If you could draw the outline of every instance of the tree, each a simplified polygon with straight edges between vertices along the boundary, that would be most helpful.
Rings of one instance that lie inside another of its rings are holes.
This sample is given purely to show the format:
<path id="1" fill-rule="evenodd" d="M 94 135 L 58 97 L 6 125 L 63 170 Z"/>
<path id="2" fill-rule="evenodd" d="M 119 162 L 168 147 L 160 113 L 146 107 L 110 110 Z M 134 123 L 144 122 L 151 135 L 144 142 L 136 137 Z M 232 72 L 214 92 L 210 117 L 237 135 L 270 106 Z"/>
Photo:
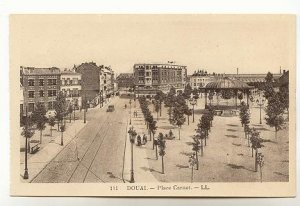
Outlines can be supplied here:
<path id="1" fill-rule="evenodd" d="M 247 135 L 246 126 L 248 126 L 250 122 L 250 118 L 249 109 L 247 105 L 246 105 L 244 101 L 241 103 L 240 112 L 240 119 L 241 123 L 244 128 L 245 136 L 246 139 L 247 137 Z"/>
<path id="2" fill-rule="evenodd" d="M 158 91 L 154 98 L 155 100 L 159 102 L 159 107 L 160 115 L 161 117 L 162 103 L 165 97 L 164 93 L 162 91 Z"/>
<path id="3" fill-rule="evenodd" d="M 28 116 L 27 115 L 24 119 L 24 124 L 23 129 L 21 134 L 24 138 L 25 136 L 25 144 L 27 147 L 28 151 L 30 151 L 30 141 L 27 140 L 30 139 L 34 134 L 35 133 L 33 129 L 32 130 L 33 123 L 32 118 Z"/>
<path id="4" fill-rule="evenodd" d="M 180 131 L 181 127 L 184 123 L 185 122 L 184 111 L 182 107 L 174 107 L 172 111 L 172 117 L 171 122 L 172 124 L 177 126 L 178 127 L 179 137 L 179 141 L 180 139 Z"/>
<path id="5" fill-rule="evenodd" d="M 42 142 L 42 133 L 46 126 L 45 126 L 47 122 L 47 117 L 45 116 L 46 114 L 46 109 L 44 104 L 40 102 L 39 101 L 36 105 L 35 109 L 32 114 L 32 119 L 34 123 L 35 123 L 37 128 L 40 132 L 40 145 Z"/>
<path id="6" fill-rule="evenodd" d="M 171 122 L 172 116 L 172 110 L 176 101 L 176 91 L 174 87 L 171 87 L 169 92 L 165 98 L 165 101 L 164 102 L 166 107 L 169 107 L 168 113 L 169 115 L 169 119 Z"/>
<path id="7" fill-rule="evenodd" d="M 257 168 L 258 164 L 257 163 L 257 159 L 258 149 L 262 147 L 262 144 L 260 144 L 264 141 L 260 138 L 260 134 L 254 127 L 251 132 L 251 139 L 250 137 L 252 148 L 252 158 L 253 156 L 253 148 L 255 151 L 255 172 L 257 172 Z"/>
<path id="8" fill-rule="evenodd" d="M 289 89 L 288 85 L 283 85 L 285 86 L 280 86 L 279 89 L 279 94 L 278 92 L 279 98 L 280 100 L 282 105 L 284 108 L 285 109 L 289 112 Z"/>
<path id="9" fill-rule="evenodd" d="M 48 123 L 50 127 L 50 135 L 52 138 L 52 128 L 55 124 L 55 118 L 54 117 L 50 117 L 48 120 Z"/>
<path id="10" fill-rule="evenodd" d="M 162 174 L 164 174 L 164 157 L 166 153 L 165 151 L 166 147 L 166 142 L 163 138 L 163 135 L 159 135 L 158 138 L 157 142 L 159 149 L 159 155 L 161 156 L 162 160 Z"/>
<path id="11" fill-rule="evenodd" d="M 192 89 L 190 85 L 191 84 L 187 84 L 184 89 L 183 95 L 186 100 L 188 100 L 190 97 L 193 90 Z"/>
<path id="12" fill-rule="evenodd" d="M 154 100 L 154 105 L 155 111 L 157 114 L 157 122 L 158 120 L 158 113 L 160 109 L 160 103 L 156 100 Z"/>
<path id="13" fill-rule="evenodd" d="M 277 137 L 277 132 L 281 129 L 284 124 L 283 114 L 284 112 L 285 106 L 280 99 L 280 95 L 278 93 L 274 93 L 271 97 L 270 95 L 268 99 L 268 104 L 266 108 L 266 115 L 267 117 L 265 118 L 266 122 L 270 127 L 274 127 L 275 129 L 275 137 Z"/>
<path id="14" fill-rule="evenodd" d="M 201 117 L 200 121 L 198 125 L 198 130 L 204 133 L 202 135 L 204 134 L 205 145 L 206 147 L 206 140 L 208 137 L 208 132 L 210 129 L 210 118 L 208 114 L 203 114 Z"/>
<path id="15" fill-rule="evenodd" d="M 153 140 L 154 138 L 154 136 L 157 128 L 156 123 L 158 122 L 154 121 L 153 121 L 149 123 L 150 137 L 150 141 L 151 139 L 151 132 L 153 136 Z M 154 148 L 154 140 L 153 142 L 153 150 Z"/>
<path id="16" fill-rule="evenodd" d="M 199 167 L 198 153 L 200 149 L 200 142 L 201 136 L 199 134 L 195 134 L 197 135 L 194 135 L 193 140 L 194 142 L 192 144 L 192 149 L 195 153 L 196 157 L 196 168 L 198 171 Z"/>
<path id="17" fill-rule="evenodd" d="M 197 100 L 198 98 L 199 100 L 199 96 L 198 91 L 195 87 L 192 92 L 193 94 L 193 98 Z"/>
<path id="18" fill-rule="evenodd" d="M 262 88 L 264 92 L 264 96 L 267 100 L 274 95 L 275 91 L 274 90 L 274 85 L 273 85 L 274 83 L 273 74 L 269 72 L 268 72 L 265 78 L 266 82 L 265 83 L 262 87 Z"/>
<path id="19" fill-rule="evenodd" d="M 192 114 L 192 109 L 189 109 L 187 105 L 186 105 L 185 109 L 184 107 L 185 115 L 187 115 L 188 121 L 188 126 L 189 124 L 189 116 L 193 115 Z"/>
<path id="20" fill-rule="evenodd" d="M 60 127 L 60 123 L 61 123 L 66 112 L 66 100 L 65 96 L 63 92 L 59 92 L 57 96 L 56 101 L 54 103 L 54 108 L 56 112 L 56 118 L 58 121 L 58 131 Z M 86 105 L 86 101 L 84 101 L 84 105 Z"/>
<path id="21" fill-rule="evenodd" d="M 209 106 L 208 111 L 208 115 L 210 123 L 210 127 L 212 127 L 212 122 L 214 118 L 214 112 L 215 112 L 213 107 L 211 106 Z"/>

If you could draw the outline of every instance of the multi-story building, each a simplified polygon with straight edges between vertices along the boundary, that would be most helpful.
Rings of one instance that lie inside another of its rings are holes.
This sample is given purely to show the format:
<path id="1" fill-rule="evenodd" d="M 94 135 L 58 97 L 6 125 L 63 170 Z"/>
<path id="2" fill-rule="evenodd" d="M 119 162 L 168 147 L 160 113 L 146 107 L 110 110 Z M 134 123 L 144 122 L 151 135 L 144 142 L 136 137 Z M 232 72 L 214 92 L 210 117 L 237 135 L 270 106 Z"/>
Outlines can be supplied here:
<path id="1" fill-rule="evenodd" d="M 76 72 L 75 71 L 74 67 L 72 70 L 69 70 L 65 69 L 65 70 L 61 72 L 61 81 L 60 90 L 65 94 L 67 103 L 69 104 L 69 103 L 75 106 L 75 108 L 79 108 L 82 106 L 82 102 L 81 91 L 82 90 L 81 83 L 81 74 Z"/>
<path id="2" fill-rule="evenodd" d="M 164 92 L 168 92 L 172 86 L 177 90 L 183 90 L 184 88 L 187 75 L 186 66 L 170 64 L 147 64 L 135 64 L 133 69 L 134 71 L 134 77 L 135 91 L 136 95 L 153 96 L 157 93 L 157 90 L 160 90 Z"/>
<path id="3" fill-rule="evenodd" d="M 190 84 L 192 88 L 193 89 L 197 89 L 204 88 L 208 83 L 213 81 L 215 78 L 211 75 L 206 72 L 208 71 L 201 70 L 197 70 L 199 71 L 195 71 L 190 77 Z"/>
<path id="4" fill-rule="evenodd" d="M 133 73 L 122 73 L 118 75 L 116 79 L 117 85 L 118 83 L 118 88 L 121 90 L 125 90 L 131 88 L 135 87 L 134 86 L 134 77 Z"/>
<path id="5" fill-rule="evenodd" d="M 45 104 L 46 109 L 50 110 L 53 109 L 54 103 L 56 100 L 57 95 L 60 90 L 60 71 L 57 67 L 45 68 L 23 67 L 21 65 L 20 70 L 21 84 L 23 85 L 24 93 L 24 108 L 27 108 L 27 111 L 30 112 L 34 111 L 35 105 L 40 102 Z"/>
<path id="6" fill-rule="evenodd" d="M 114 73 L 110 67 L 102 66 L 104 65 L 97 66 L 97 64 L 93 62 L 89 62 L 91 63 L 82 63 L 82 64 L 78 66 L 74 66 L 74 68 L 76 72 L 81 74 L 82 98 L 87 100 L 90 104 L 90 105 L 94 106 L 100 103 L 103 105 L 103 102 L 107 101 L 113 94 L 114 88 L 113 83 L 114 85 Z"/>
<path id="7" fill-rule="evenodd" d="M 114 73 L 110 67 L 107 67 L 105 66 L 101 68 L 100 77 L 100 94 L 101 94 L 103 98 L 101 98 L 102 100 L 106 102 L 114 93 L 114 85 L 113 87 L 114 81 Z"/>
<path id="8" fill-rule="evenodd" d="M 74 68 L 75 72 L 79 73 L 83 76 L 81 76 L 82 97 L 83 98 L 90 102 L 93 101 L 95 101 L 95 98 L 99 97 L 100 91 L 100 68 L 96 63 L 92 62 L 86 63 L 88 62 L 84 63 L 83 63 L 78 66 L 74 66 Z"/>

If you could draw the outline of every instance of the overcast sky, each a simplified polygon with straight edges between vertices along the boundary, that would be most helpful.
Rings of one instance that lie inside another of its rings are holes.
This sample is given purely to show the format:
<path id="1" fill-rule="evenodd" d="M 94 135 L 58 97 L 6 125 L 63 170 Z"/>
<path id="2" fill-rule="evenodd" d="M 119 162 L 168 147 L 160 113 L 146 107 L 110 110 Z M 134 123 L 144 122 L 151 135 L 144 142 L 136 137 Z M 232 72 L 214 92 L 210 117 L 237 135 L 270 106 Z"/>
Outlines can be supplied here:
<path id="1" fill-rule="evenodd" d="M 15 65 L 22 66 L 72 68 L 74 64 L 78 65 L 83 62 L 93 61 L 100 65 L 110 65 L 116 73 L 131 72 L 134 63 L 167 63 L 167 61 L 174 61 L 178 64 L 187 65 L 188 73 L 192 73 L 196 69 L 205 69 L 210 73 L 235 73 L 238 66 L 240 73 L 264 73 L 268 71 L 279 73 L 280 66 L 284 69 L 295 69 L 295 24 L 293 16 L 268 16 L 258 15 L 254 16 L 222 15 L 112 15 L 58 15 L 18 16 L 11 16 L 11 59 Z"/>

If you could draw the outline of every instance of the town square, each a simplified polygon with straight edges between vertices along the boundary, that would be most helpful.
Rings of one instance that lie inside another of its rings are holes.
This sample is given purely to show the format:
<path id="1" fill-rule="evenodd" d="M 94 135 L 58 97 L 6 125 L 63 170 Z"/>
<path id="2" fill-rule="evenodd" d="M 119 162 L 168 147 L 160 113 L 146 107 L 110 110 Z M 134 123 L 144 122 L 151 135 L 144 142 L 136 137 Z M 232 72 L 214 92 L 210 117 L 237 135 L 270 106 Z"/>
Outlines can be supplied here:
<path id="1" fill-rule="evenodd" d="M 192 16 L 167 16 L 163 18 L 156 16 L 112 16 L 97 16 L 81 17 L 76 22 L 69 16 L 46 26 L 42 19 L 32 17 L 16 18 L 14 26 L 24 35 L 14 37 L 25 44 L 17 50 L 22 54 L 17 65 L 19 90 L 15 93 L 19 101 L 18 151 L 19 179 L 22 183 L 187 183 L 249 183 L 290 182 L 290 120 L 291 116 L 290 103 L 290 74 L 295 70 L 292 59 L 287 55 L 292 44 L 289 19 L 284 17 L 273 18 L 267 17 L 258 22 L 255 16 L 246 16 L 240 19 L 230 15 L 220 19 L 214 16 L 202 20 Z M 28 50 L 26 38 L 34 39 L 34 45 L 45 45 L 34 51 Z M 54 21 L 55 17 L 50 15 L 48 21 Z M 26 27 L 19 26 L 24 22 L 28 23 Z M 44 32 L 35 28 L 44 28 Z"/>

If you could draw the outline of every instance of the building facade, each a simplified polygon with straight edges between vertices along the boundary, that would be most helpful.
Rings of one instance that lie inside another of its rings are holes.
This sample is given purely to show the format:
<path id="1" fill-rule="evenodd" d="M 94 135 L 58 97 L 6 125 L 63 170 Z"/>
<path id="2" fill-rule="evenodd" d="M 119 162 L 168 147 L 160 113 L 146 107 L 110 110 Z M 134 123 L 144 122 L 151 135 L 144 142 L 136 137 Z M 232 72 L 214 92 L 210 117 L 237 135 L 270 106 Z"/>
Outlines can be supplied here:
<path id="1" fill-rule="evenodd" d="M 65 94 L 67 103 L 72 105 L 76 107 L 74 108 L 81 108 L 82 106 L 82 96 L 81 78 L 81 74 L 76 72 L 75 71 L 74 69 L 70 70 L 65 69 L 65 70 L 61 72 L 60 90 Z"/>
<path id="2" fill-rule="evenodd" d="M 114 73 L 110 67 L 102 66 L 100 72 L 100 101 L 101 103 L 106 102 L 114 95 Z"/>
<path id="3" fill-rule="evenodd" d="M 80 73 L 81 75 L 82 98 L 85 99 L 90 102 L 94 101 L 98 97 L 99 99 L 100 89 L 100 73 L 101 67 L 97 66 L 97 64 L 93 62 L 88 62 L 90 63 L 85 62 L 87 63 L 83 63 L 78 66 L 74 66 L 74 69 L 76 73 Z"/>
<path id="4" fill-rule="evenodd" d="M 215 78 L 211 75 L 206 72 L 208 71 L 201 70 L 197 70 L 199 71 L 195 71 L 190 77 L 190 85 L 192 88 L 193 89 L 199 89 L 203 88 L 210 82 L 214 81 Z"/>
<path id="5" fill-rule="evenodd" d="M 128 90 L 129 88 L 133 88 L 134 86 L 134 77 L 133 73 L 122 73 L 117 76 L 116 81 L 118 85 L 118 89 L 121 90 Z"/>
<path id="6" fill-rule="evenodd" d="M 38 102 L 44 103 L 47 110 L 52 110 L 54 107 L 54 103 L 56 100 L 57 95 L 60 90 L 60 72 L 59 68 L 53 67 L 49 68 L 45 68 L 23 67 L 21 65 L 20 69 L 21 85 L 23 85 L 23 89 L 24 99 L 23 108 L 27 109 L 28 113 L 34 111 L 35 107 Z"/>
<path id="7" fill-rule="evenodd" d="M 172 86 L 177 90 L 183 90 L 184 88 L 187 76 L 186 66 L 170 64 L 135 64 L 133 67 L 135 90 L 136 95 L 153 96 L 160 90 L 165 93 L 169 91 Z"/>

